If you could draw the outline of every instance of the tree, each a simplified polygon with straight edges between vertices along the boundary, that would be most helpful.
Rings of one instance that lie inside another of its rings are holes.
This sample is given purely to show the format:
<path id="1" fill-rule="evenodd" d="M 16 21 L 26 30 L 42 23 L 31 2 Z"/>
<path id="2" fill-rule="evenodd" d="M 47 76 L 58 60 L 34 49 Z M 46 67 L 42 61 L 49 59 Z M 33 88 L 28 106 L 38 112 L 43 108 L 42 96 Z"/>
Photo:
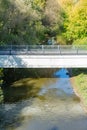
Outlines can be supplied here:
<path id="1" fill-rule="evenodd" d="M 43 23 L 49 30 L 49 33 L 50 31 L 51 35 L 55 35 L 54 36 L 60 32 L 60 28 L 62 25 L 63 21 L 62 12 L 63 14 L 62 9 L 57 0 L 53 1 L 55 0 L 47 0 L 46 3 L 44 12 Z"/>
<path id="2" fill-rule="evenodd" d="M 30 0 L 24 0 L 26 1 L 22 0 L 21 1 L 15 0 L 17 1 L 9 0 L 2 0 L 0 3 L 0 8 L 1 6 L 0 12 L 1 16 L 0 14 L 0 43 L 3 44 L 1 43 L 8 44 L 34 44 L 38 43 L 43 39 L 44 31 L 45 28 L 43 26 L 41 22 L 41 15 L 40 11 L 35 8 L 35 10 L 32 5 L 32 1 Z M 40 5 L 35 5 L 38 6 Z M 39 32 L 39 36 L 38 34 Z"/>
<path id="3" fill-rule="evenodd" d="M 66 27 L 64 28 L 66 28 L 66 32 L 65 35 L 68 41 L 72 41 L 72 42 L 78 39 L 82 39 L 86 37 L 87 37 L 87 7 L 86 9 L 87 5 L 87 1 L 85 0 L 79 0 L 72 9 L 71 13 L 69 13 L 69 18 L 67 22 L 65 23 Z"/>

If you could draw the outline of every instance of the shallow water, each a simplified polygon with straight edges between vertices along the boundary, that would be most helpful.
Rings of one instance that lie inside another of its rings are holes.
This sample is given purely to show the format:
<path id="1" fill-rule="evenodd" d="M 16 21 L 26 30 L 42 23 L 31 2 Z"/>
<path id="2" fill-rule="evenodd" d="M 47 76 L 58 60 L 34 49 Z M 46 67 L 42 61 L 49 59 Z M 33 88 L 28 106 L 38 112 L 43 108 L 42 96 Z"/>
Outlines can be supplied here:
<path id="1" fill-rule="evenodd" d="M 3 104 L 0 108 L 1 114 L 0 113 L 1 118 L 0 125 L 0 130 L 87 130 L 87 116 L 80 104 L 80 100 L 79 99 L 75 94 L 72 88 L 69 77 L 69 76 L 65 74 L 67 73 L 65 69 L 61 69 L 61 70 L 54 74 L 56 77 L 56 78 L 43 78 L 32 80 L 29 79 L 29 81 L 32 81 L 36 87 L 40 86 L 39 87 L 38 91 L 34 90 L 36 89 L 34 86 L 32 91 L 37 92 L 37 93 L 35 96 L 35 97 L 29 95 L 29 99 L 28 97 L 25 99 L 21 101 L 8 103 Z M 26 92 L 25 90 L 24 93 L 27 92 L 26 94 L 30 93 L 28 88 Z M 16 88 L 17 86 L 16 85 L 20 83 L 16 81 L 15 86 Z M 25 83 L 26 85 L 26 83 L 24 79 L 23 82 L 21 80 L 21 83 Z M 60 73 L 62 70 L 62 74 Z M 57 77 L 57 75 L 59 77 L 58 79 Z"/>

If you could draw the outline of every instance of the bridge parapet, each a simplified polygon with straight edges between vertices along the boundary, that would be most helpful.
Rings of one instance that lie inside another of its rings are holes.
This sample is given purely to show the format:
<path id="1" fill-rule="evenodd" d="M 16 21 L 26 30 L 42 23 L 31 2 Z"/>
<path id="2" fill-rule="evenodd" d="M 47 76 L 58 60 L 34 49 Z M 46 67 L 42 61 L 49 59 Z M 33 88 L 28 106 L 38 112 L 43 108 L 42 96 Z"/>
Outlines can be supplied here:
<path id="1" fill-rule="evenodd" d="M 58 55 L 86 55 L 87 53 L 87 45 L 6 45 L 2 46 L 1 44 L 0 49 L 0 55 L 22 55 L 20 54 L 24 55 L 22 54 L 27 55 L 33 55 L 31 54 L 36 55 L 42 55 L 40 54 L 45 55 L 52 55 L 50 54 L 55 55 L 53 54 Z"/>

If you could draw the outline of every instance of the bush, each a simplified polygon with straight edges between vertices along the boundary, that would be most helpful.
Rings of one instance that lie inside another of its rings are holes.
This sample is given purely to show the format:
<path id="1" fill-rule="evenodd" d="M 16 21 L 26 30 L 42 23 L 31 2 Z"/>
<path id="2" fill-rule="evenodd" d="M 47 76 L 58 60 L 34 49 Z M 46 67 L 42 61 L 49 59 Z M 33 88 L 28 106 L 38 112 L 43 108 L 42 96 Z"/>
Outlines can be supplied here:
<path id="1" fill-rule="evenodd" d="M 60 44 L 65 45 L 66 44 L 66 40 L 65 39 L 62 35 L 58 35 L 57 38 L 57 43 Z"/>
<path id="2" fill-rule="evenodd" d="M 82 39 L 78 39 L 73 42 L 73 44 L 78 45 L 87 45 L 87 37 L 86 37 Z"/>

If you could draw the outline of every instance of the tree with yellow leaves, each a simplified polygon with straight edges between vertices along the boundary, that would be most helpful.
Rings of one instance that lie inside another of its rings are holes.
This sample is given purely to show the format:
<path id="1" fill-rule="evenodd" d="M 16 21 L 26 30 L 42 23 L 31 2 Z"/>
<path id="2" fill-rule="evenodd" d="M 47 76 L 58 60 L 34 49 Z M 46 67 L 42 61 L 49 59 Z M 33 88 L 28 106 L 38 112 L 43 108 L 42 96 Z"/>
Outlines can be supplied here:
<path id="1" fill-rule="evenodd" d="M 79 39 L 79 41 L 86 38 L 87 36 L 87 0 L 80 0 L 74 5 L 76 6 L 73 6 L 72 10 L 69 14 L 69 16 L 68 21 L 65 23 L 66 27 L 65 25 L 66 31 L 65 35 L 68 41 L 70 42 L 74 42 Z M 84 45 L 84 42 L 83 43 Z"/>

